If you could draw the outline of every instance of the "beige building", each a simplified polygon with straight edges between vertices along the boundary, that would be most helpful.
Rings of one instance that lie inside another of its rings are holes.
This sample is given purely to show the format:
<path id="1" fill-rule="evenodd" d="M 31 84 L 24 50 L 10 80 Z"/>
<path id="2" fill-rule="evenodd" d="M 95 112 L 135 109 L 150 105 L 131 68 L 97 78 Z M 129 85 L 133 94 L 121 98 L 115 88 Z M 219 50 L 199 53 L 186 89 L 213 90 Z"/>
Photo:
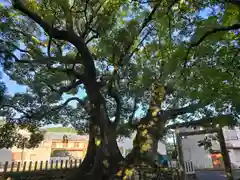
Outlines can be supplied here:
<path id="1" fill-rule="evenodd" d="M 20 149 L 16 147 L 14 147 L 10 149 L 1 149 L 0 152 L 0 162 L 2 163 L 5 161 L 47 161 L 51 160 L 52 157 L 68 157 L 72 159 L 83 159 L 85 155 L 87 149 L 88 143 L 88 136 L 86 135 L 78 135 L 75 133 L 53 132 L 46 132 L 44 136 L 44 140 L 39 144 L 39 147 L 32 149 Z M 67 144 L 63 142 L 63 136 L 66 135 L 68 140 Z M 21 134 L 24 134 L 24 136 L 29 136 L 29 133 L 25 131 L 21 131 Z"/>

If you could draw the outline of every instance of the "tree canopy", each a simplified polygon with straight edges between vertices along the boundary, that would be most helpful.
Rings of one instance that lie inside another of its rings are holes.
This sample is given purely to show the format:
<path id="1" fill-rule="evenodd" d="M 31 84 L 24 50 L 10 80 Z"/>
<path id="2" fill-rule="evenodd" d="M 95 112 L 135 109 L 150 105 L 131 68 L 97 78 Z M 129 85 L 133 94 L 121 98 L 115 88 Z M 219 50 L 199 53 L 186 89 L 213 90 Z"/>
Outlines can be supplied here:
<path id="1" fill-rule="evenodd" d="M 155 132 L 156 138 L 161 138 L 166 130 L 165 125 L 170 121 L 175 122 L 180 119 L 189 125 L 197 119 L 206 124 L 219 124 L 223 125 L 236 124 L 240 107 L 239 41 L 240 17 L 240 3 L 236 0 L 208 0 L 203 2 L 191 0 L 187 1 L 177 0 L 166 1 L 134 0 L 44 0 L 40 1 L 30 0 L 21 1 L 13 0 L 9 3 L 0 5 L 0 16 L 1 20 L 0 29 L 0 61 L 5 73 L 18 84 L 27 86 L 26 92 L 11 96 L 6 93 L 1 100 L 1 110 L 8 122 L 17 124 L 22 128 L 26 128 L 35 133 L 40 126 L 52 123 L 59 123 L 65 125 L 71 125 L 79 131 L 91 132 L 91 122 L 99 127 L 99 136 L 103 142 L 107 135 L 108 127 L 114 127 L 118 134 L 126 135 L 142 126 L 148 128 L 147 134 Z M 144 113 L 141 117 L 138 112 Z M 82 93 L 87 93 L 83 98 Z"/>

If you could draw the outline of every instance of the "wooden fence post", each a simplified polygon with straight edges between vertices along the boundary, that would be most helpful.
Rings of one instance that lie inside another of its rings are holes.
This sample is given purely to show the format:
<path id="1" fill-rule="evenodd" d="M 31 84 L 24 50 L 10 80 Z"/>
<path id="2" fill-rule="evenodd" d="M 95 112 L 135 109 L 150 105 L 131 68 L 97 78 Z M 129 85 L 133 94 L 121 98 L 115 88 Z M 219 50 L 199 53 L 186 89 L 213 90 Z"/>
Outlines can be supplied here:
<path id="1" fill-rule="evenodd" d="M 13 172 L 15 163 L 14 164 L 14 160 L 11 164 L 11 167 L 10 172 Z"/>
<path id="2" fill-rule="evenodd" d="M 28 171 L 31 171 L 32 165 L 32 160 L 31 162 L 30 160 L 29 165 Z"/>
<path id="3" fill-rule="evenodd" d="M 79 166 L 78 166 L 79 168 L 82 162 L 82 159 L 80 159 L 79 162 Z"/>
<path id="4" fill-rule="evenodd" d="M 55 169 L 58 169 L 58 160 L 56 160 Z"/>
<path id="5" fill-rule="evenodd" d="M 75 159 L 74 166 L 76 169 L 77 165 L 77 159 Z"/>
<path id="6" fill-rule="evenodd" d="M 53 169 L 53 160 L 51 160 L 50 169 Z"/>
<path id="7" fill-rule="evenodd" d="M 6 173 L 8 168 L 8 161 L 6 161 L 4 165 L 4 173 Z"/>
<path id="8" fill-rule="evenodd" d="M 34 171 L 38 170 L 37 169 L 37 166 L 38 162 L 36 160 L 35 162 Z"/>
<path id="9" fill-rule="evenodd" d="M 43 166 L 43 161 L 41 161 L 40 164 L 40 170 L 42 170 Z"/>
<path id="10" fill-rule="evenodd" d="M 65 163 L 65 168 L 68 168 L 68 160 L 66 160 Z"/>
<path id="11" fill-rule="evenodd" d="M 23 173 L 26 169 L 26 163 L 28 162 L 24 161 L 23 166 L 23 170 L 22 168 Z"/>
<path id="12" fill-rule="evenodd" d="M 19 172 L 20 168 L 20 164 L 21 165 L 19 161 L 17 164 L 17 170 L 15 171 Z"/>
<path id="13" fill-rule="evenodd" d="M 46 161 L 45 168 L 46 171 L 48 168 L 48 161 Z"/>
<path id="14" fill-rule="evenodd" d="M 61 160 L 60 165 L 60 169 L 64 168 L 63 167 L 63 160 Z"/>

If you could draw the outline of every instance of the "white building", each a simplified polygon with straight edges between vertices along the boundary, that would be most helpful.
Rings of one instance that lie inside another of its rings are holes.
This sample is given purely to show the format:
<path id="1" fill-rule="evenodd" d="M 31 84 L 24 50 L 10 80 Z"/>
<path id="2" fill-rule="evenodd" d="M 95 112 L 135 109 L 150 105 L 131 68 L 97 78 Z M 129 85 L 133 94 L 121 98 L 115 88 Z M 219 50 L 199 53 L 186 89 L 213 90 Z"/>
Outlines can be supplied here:
<path id="1" fill-rule="evenodd" d="M 136 133 L 132 133 L 134 134 L 129 138 L 123 137 L 125 138 L 119 138 L 117 142 L 121 152 L 124 157 L 126 157 L 131 151 L 133 147 L 133 141 L 136 135 Z M 162 155 L 167 155 L 166 145 L 163 142 L 159 141 L 158 144 L 158 153 Z"/>
<path id="2" fill-rule="evenodd" d="M 192 161 L 196 169 L 197 168 L 216 168 L 216 166 L 214 166 L 215 160 L 217 160 L 218 159 L 221 164 L 217 167 L 222 168 L 223 166 L 222 158 L 216 155 L 221 153 L 219 143 L 216 141 L 212 141 L 212 148 L 215 152 L 213 155 L 208 152 L 202 147 L 198 147 L 198 142 L 199 140 L 203 140 L 206 135 L 202 134 L 203 135 L 196 135 L 184 137 L 182 140 L 182 147 L 184 159 L 184 161 Z M 232 165 L 240 167 L 240 131 L 239 127 L 235 127 L 234 129 L 229 129 L 228 127 L 224 127 L 223 129 L 226 145 L 229 151 L 229 155 Z M 182 128 L 178 130 L 181 132 L 186 131 L 192 131 L 192 129 Z"/>
<path id="3" fill-rule="evenodd" d="M 2 164 L 2 165 L 7 161 L 11 161 L 12 157 L 12 151 L 8 149 L 4 148 L 2 149 L 0 149 L 0 164 Z"/>

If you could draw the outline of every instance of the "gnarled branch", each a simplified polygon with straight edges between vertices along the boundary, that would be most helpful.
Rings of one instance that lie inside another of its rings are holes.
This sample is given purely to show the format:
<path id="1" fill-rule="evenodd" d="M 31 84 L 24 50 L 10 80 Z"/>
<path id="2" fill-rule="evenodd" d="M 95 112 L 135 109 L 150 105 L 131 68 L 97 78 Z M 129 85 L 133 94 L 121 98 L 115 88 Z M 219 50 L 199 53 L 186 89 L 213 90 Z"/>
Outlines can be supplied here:
<path id="1" fill-rule="evenodd" d="M 218 123 L 221 126 L 225 126 L 233 124 L 236 122 L 234 119 L 233 115 L 229 114 L 225 115 L 221 115 L 213 117 L 205 117 L 199 120 L 195 120 L 181 123 L 177 123 L 170 125 L 167 126 L 166 129 L 175 129 L 185 127 L 207 127 L 216 126 Z"/>
<path id="2" fill-rule="evenodd" d="M 177 116 L 189 113 L 193 113 L 197 110 L 206 106 L 206 105 L 199 103 L 195 104 L 192 104 L 188 106 L 181 108 L 174 109 L 168 110 L 163 111 L 162 114 L 158 115 L 163 117 L 167 120 L 176 118 Z"/>
<path id="3" fill-rule="evenodd" d="M 75 33 L 71 31 L 65 31 L 54 28 L 49 24 L 43 20 L 40 16 L 26 8 L 23 3 L 19 0 L 13 0 L 13 7 L 26 15 L 42 27 L 47 34 L 52 38 L 58 39 L 59 40 L 63 40 L 69 42 L 74 45 L 82 56 L 81 57 L 81 58 L 86 69 L 86 71 L 84 71 L 85 75 L 90 79 L 94 79 L 95 81 L 96 75 L 96 68 L 95 70 L 94 60 L 92 55 L 85 43 L 84 40 Z"/>
<path id="4" fill-rule="evenodd" d="M 185 57 L 184 68 L 188 67 L 187 66 L 188 57 L 190 53 L 193 48 L 198 46 L 209 36 L 218 32 L 222 32 L 227 31 L 240 29 L 240 24 L 234 24 L 234 25 L 223 27 L 214 28 L 211 30 L 204 33 L 196 42 L 192 42 L 189 46 L 186 53 Z"/>

